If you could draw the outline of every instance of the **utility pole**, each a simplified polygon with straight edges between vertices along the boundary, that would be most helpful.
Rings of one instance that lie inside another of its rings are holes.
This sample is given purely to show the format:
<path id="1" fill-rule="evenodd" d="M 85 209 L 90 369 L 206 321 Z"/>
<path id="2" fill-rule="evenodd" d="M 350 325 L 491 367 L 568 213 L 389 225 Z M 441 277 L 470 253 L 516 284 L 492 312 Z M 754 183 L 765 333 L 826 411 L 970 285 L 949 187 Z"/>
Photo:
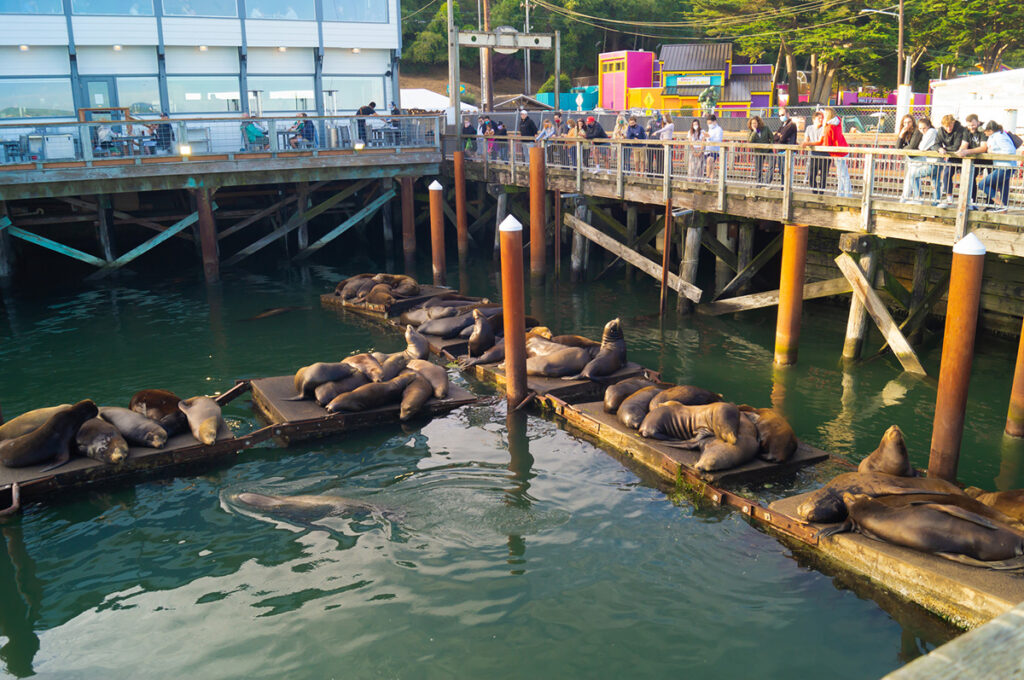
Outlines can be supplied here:
<path id="1" fill-rule="evenodd" d="M 449 103 L 450 111 L 448 123 L 456 128 L 455 134 L 459 135 L 461 130 L 460 119 L 461 110 L 460 95 L 460 80 L 458 34 L 455 25 L 453 5 L 455 0 L 447 0 L 449 75 Z"/>
<path id="2" fill-rule="evenodd" d="M 492 49 L 489 47 L 481 50 L 480 55 L 481 97 L 480 105 L 481 109 L 486 112 L 493 111 L 492 72 L 492 58 L 493 54 Z M 481 0 L 483 29 L 486 33 L 491 30 L 489 6 L 490 0 Z"/>
<path id="3" fill-rule="evenodd" d="M 531 50 L 524 48 L 524 62 L 525 84 L 525 90 L 524 94 L 530 95 L 531 91 Z M 525 33 L 530 33 L 530 7 L 529 0 L 525 0 Z"/>
<path id="4" fill-rule="evenodd" d="M 897 86 L 905 84 L 904 77 L 904 65 L 906 57 L 904 51 L 904 0 L 899 0 L 898 21 L 898 53 L 897 76 Z"/>

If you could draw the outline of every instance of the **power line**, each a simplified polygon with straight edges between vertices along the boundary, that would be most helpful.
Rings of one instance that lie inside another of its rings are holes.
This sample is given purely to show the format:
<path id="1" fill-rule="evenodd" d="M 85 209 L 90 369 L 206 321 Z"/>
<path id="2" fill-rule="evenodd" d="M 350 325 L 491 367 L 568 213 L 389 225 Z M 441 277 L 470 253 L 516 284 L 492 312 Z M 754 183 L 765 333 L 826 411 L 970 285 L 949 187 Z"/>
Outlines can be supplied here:
<path id="1" fill-rule="evenodd" d="M 440 0 L 432 0 L 428 4 L 413 12 L 409 14 L 401 17 L 403 22 L 421 13 L 435 4 Z"/>

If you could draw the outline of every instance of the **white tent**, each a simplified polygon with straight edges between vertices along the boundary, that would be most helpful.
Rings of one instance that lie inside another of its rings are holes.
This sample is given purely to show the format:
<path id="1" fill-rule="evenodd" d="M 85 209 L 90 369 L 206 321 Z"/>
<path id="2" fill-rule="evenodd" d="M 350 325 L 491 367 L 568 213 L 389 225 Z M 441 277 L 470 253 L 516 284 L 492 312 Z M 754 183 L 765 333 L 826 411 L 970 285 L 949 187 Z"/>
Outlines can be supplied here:
<path id="1" fill-rule="evenodd" d="M 995 120 L 1008 129 L 1021 130 L 1024 117 L 1017 114 L 1024 108 L 1024 68 L 931 82 L 931 119 L 937 126 L 943 115 L 949 113 L 961 120 L 970 113 L 976 113 L 982 121 Z"/>
<path id="2" fill-rule="evenodd" d="M 404 110 L 441 111 L 447 110 L 449 106 L 449 97 L 423 88 L 402 88 L 401 93 L 401 105 Z M 475 112 L 479 108 L 460 101 L 462 112 Z"/>

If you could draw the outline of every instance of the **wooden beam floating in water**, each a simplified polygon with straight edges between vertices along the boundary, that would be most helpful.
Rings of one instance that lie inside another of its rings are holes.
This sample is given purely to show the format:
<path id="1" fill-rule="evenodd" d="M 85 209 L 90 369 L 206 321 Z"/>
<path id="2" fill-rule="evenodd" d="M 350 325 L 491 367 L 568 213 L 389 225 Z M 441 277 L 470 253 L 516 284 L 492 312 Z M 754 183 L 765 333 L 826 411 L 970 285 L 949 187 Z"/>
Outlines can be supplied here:
<path id="1" fill-rule="evenodd" d="M 716 316 L 724 314 L 744 311 L 778 305 L 779 290 L 768 291 L 731 298 L 699 306 L 697 311 L 712 316 Z M 841 277 L 824 281 L 808 283 L 804 285 L 803 300 L 839 295 L 852 292 L 852 287 L 845 277 Z"/>

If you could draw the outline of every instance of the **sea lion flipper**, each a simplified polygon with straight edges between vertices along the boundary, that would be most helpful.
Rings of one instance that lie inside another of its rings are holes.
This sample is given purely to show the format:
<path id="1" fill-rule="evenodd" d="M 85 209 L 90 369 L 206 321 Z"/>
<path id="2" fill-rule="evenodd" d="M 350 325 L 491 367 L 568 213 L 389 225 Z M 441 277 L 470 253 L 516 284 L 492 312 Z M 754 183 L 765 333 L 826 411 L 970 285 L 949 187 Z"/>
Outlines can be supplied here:
<path id="1" fill-rule="evenodd" d="M 46 472 L 54 470 L 61 467 L 70 461 L 70 452 L 67 449 L 55 458 L 53 463 L 45 468 L 42 469 L 41 472 Z"/>
<path id="2" fill-rule="evenodd" d="M 958 506 L 942 504 L 932 504 L 931 507 L 936 510 L 942 512 L 958 519 L 970 522 L 987 529 L 994 530 L 1000 529 L 999 525 L 986 518 L 964 509 Z"/>
<path id="3" fill-rule="evenodd" d="M 1001 571 L 1020 571 L 1024 570 L 1024 556 L 1014 558 L 1006 560 L 992 561 L 983 561 L 958 553 L 940 552 L 936 552 L 935 555 L 940 556 L 946 559 L 975 567 L 984 568 Z"/>
<path id="4" fill-rule="evenodd" d="M 815 538 L 819 539 L 841 533 L 846 533 L 853 530 L 853 523 L 848 519 L 841 523 L 824 527 L 815 534 Z"/>
<path id="5" fill-rule="evenodd" d="M 301 401 L 306 399 L 306 396 L 304 394 L 300 394 L 292 397 L 287 397 L 283 398 L 283 400 L 288 401 Z"/>
<path id="6" fill-rule="evenodd" d="M 667 442 L 663 445 L 676 448 L 691 450 L 700 448 L 704 441 L 713 437 L 712 433 L 703 430 L 691 439 Z"/>

